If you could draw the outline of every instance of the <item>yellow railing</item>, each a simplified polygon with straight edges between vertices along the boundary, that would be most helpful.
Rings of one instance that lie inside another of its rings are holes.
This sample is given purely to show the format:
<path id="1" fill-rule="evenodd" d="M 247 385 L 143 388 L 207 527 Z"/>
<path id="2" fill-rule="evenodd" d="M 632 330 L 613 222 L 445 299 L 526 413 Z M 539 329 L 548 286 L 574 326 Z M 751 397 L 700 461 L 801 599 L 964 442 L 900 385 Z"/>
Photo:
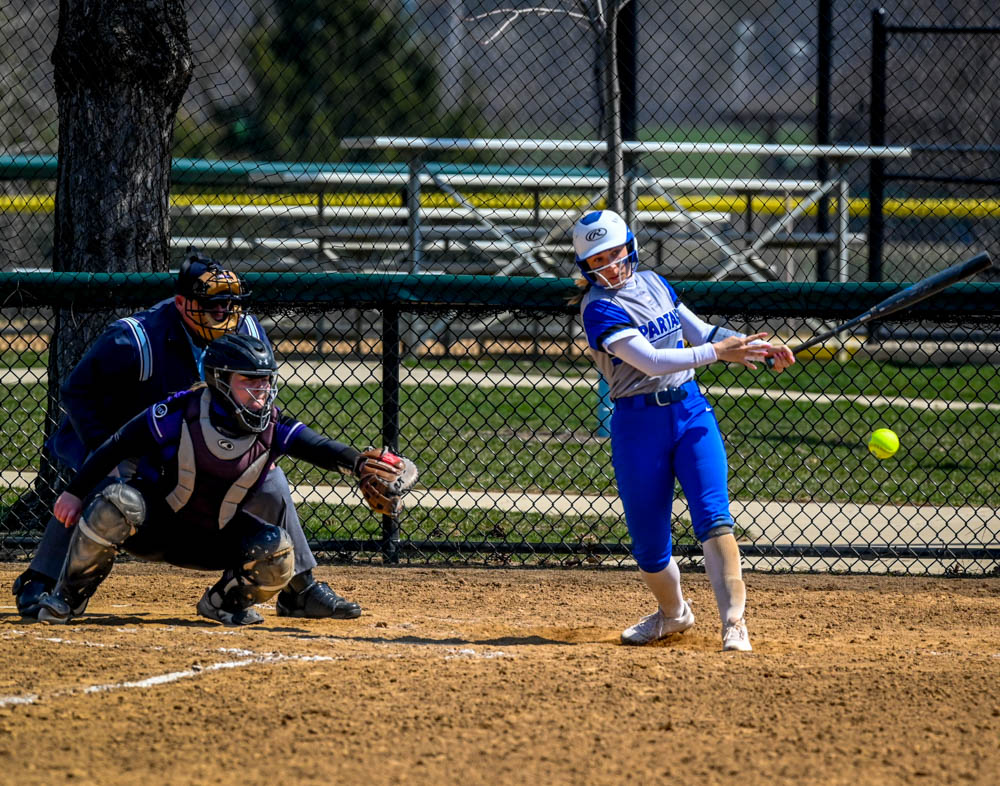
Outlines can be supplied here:
<path id="1" fill-rule="evenodd" d="M 171 196 L 171 204 L 180 207 L 192 205 L 283 207 L 318 206 L 321 198 L 325 207 L 405 207 L 401 194 L 383 193 L 344 192 L 319 194 L 180 194 Z M 885 215 L 900 218 L 1000 218 L 1000 199 L 924 198 L 887 199 L 884 208 Z M 685 209 L 697 212 L 746 212 L 748 197 L 735 195 L 678 196 L 677 200 Z M 534 195 L 529 193 L 481 193 L 466 194 L 466 199 L 474 206 L 489 209 L 528 209 L 534 207 Z M 29 213 L 49 213 L 53 211 L 55 199 L 52 195 L 0 196 L 0 212 Z M 771 196 L 751 198 L 751 210 L 756 214 L 781 216 L 796 207 L 803 201 L 800 197 L 787 198 Z M 543 209 L 585 209 L 589 203 L 586 197 L 566 194 L 543 195 L 538 205 Z M 421 198 L 421 205 L 428 208 L 454 206 L 454 202 L 445 193 L 424 193 Z M 671 207 L 666 200 L 653 197 L 639 197 L 638 208 L 644 211 L 670 211 Z M 849 205 L 851 216 L 867 216 L 869 208 L 868 199 L 852 198 Z M 814 216 L 818 208 L 813 206 L 805 212 Z"/>

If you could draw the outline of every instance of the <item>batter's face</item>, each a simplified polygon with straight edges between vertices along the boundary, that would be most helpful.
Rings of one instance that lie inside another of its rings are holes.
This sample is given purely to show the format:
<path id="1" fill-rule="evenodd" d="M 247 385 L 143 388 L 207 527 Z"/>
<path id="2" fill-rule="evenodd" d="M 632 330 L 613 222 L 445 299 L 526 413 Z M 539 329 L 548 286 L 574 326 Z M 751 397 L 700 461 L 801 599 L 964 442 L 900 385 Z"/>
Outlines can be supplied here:
<path id="1" fill-rule="evenodd" d="M 585 264 L 599 285 L 608 289 L 616 289 L 624 285 L 631 276 L 631 270 L 627 260 L 629 254 L 627 245 L 622 245 L 590 256 L 585 260 Z"/>

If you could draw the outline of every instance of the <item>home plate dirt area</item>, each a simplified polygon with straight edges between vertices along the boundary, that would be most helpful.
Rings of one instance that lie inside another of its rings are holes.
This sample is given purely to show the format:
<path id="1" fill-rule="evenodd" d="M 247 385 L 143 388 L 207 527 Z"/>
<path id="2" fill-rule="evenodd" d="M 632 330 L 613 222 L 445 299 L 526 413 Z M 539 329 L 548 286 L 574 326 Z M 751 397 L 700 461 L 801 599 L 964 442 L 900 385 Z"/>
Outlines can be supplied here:
<path id="1" fill-rule="evenodd" d="M 215 575 L 129 561 L 117 566 L 82 617 L 63 627 L 22 621 L 8 589 L 24 565 L 0 564 L 5 601 L 0 601 L 0 784 L 145 784 L 636 783 L 995 783 L 1000 769 L 1000 580 L 856 576 L 747 574 L 752 653 L 721 653 L 718 613 L 705 575 L 685 572 L 682 580 L 698 621 L 693 629 L 649 647 L 621 647 L 620 631 L 653 608 L 636 572 L 629 570 L 321 567 L 316 575 L 365 608 L 362 617 L 350 621 L 282 619 L 265 603 L 263 625 L 233 630 L 197 617 L 194 605 Z"/>

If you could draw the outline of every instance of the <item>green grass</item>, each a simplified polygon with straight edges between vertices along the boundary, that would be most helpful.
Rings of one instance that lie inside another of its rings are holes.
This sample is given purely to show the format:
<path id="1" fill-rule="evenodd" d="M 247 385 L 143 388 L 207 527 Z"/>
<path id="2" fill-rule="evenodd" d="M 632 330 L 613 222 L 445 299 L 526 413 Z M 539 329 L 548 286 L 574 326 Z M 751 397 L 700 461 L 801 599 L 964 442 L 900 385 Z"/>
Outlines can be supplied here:
<path id="1" fill-rule="evenodd" d="M 532 511 L 524 512 L 489 509 L 466 510 L 457 508 L 415 506 L 404 511 L 400 521 L 401 537 L 410 540 L 492 541 L 500 543 L 508 540 L 515 533 L 519 542 L 568 542 L 627 541 L 627 533 L 624 523 L 618 517 L 604 516 L 547 515 Z M 308 503 L 299 507 L 300 512 L 308 513 L 307 535 L 318 538 L 358 536 L 359 531 L 364 536 L 379 539 L 381 532 L 381 518 L 372 513 L 359 501 L 358 506 Z M 677 532 L 684 536 L 686 522 L 678 520 Z"/>
<path id="2" fill-rule="evenodd" d="M 705 387 L 714 386 L 795 390 L 809 392 L 967 401 L 1000 402 L 1000 368 L 968 365 L 945 367 L 923 365 L 909 366 L 892 365 L 865 358 L 857 358 L 844 363 L 812 361 L 799 362 L 778 376 L 759 368 L 755 371 L 732 365 L 714 364 L 698 371 L 698 380 Z M 543 359 L 527 361 L 487 358 L 425 358 L 418 361 L 411 358 L 404 363 L 405 367 L 508 373 L 514 382 L 524 375 L 559 374 L 570 379 L 593 373 L 593 363 L 588 357 L 572 361 Z"/>
<path id="3" fill-rule="evenodd" d="M 457 508 L 415 506 L 406 510 L 400 519 L 400 539 L 404 541 L 436 541 L 504 544 L 509 543 L 526 543 L 530 544 L 559 543 L 577 544 L 584 548 L 602 543 L 629 544 L 629 539 L 624 520 L 616 516 L 545 515 L 537 512 L 504 511 L 496 509 L 465 510 Z M 366 539 L 379 540 L 381 536 L 381 518 L 373 514 L 362 504 L 355 505 L 306 503 L 298 507 L 307 535 L 314 540 L 343 539 Z M 676 518 L 672 523 L 674 544 L 696 545 L 688 519 Z"/>
<path id="4" fill-rule="evenodd" d="M 588 357 L 578 357 L 571 360 L 546 358 L 542 357 L 529 360 L 524 360 L 493 356 L 471 357 L 415 358 L 409 355 L 401 364 L 406 368 L 429 368 L 445 370 L 458 370 L 482 372 L 501 372 L 509 374 L 514 381 L 524 375 L 559 374 L 573 376 L 579 376 L 594 370 L 593 361 Z"/>
<path id="5" fill-rule="evenodd" d="M 698 156 L 674 154 L 670 155 L 645 156 L 644 163 L 655 177 L 695 177 L 750 178 L 758 176 L 762 170 L 765 158 L 757 156 L 740 156 L 724 154 L 709 154 Z M 653 131 L 639 131 L 640 141 L 663 142 L 731 142 L 748 143 L 809 144 L 812 140 L 809 130 L 796 125 L 778 129 L 775 140 L 767 140 L 763 134 L 739 125 L 718 125 L 708 128 L 689 126 L 672 126 L 660 127 Z"/>
<path id="6" fill-rule="evenodd" d="M 971 402 L 1000 402 L 1000 368 L 967 365 L 951 367 L 922 366 L 896 366 L 861 358 L 844 363 L 808 362 L 798 363 L 779 375 L 727 365 L 715 364 L 699 371 L 698 380 L 705 387 L 713 386 L 782 389 L 817 393 L 856 394 L 871 396 L 900 396 L 908 398 L 937 399 Z"/>
<path id="7" fill-rule="evenodd" d="M 866 503 L 1000 506 L 1000 467 L 997 462 L 1000 428 L 996 414 L 959 409 L 942 413 L 904 408 L 875 408 L 843 402 L 822 406 L 807 403 L 772 402 L 759 398 L 719 397 L 714 404 L 730 453 L 731 491 L 737 499 L 807 500 Z M 903 443 L 897 456 L 882 463 L 867 452 L 867 438 L 874 429 L 883 426 L 894 428 Z"/>
<path id="8" fill-rule="evenodd" d="M 3 420 L 0 430 L 0 470 L 33 470 L 37 468 L 46 409 L 47 385 L 0 385 L 0 416 Z"/>
<path id="9" fill-rule="evenodd" d="M 830 405 L 725 396 L 713 397 L 730 455 L 732 496 L 738 499 L 804 500 L 907 504 L 1000 505 L 1000 472 L 995 457 L 1000 436 L 996 413 L 963 409 L 938 412 L 899 407 L 869 407 L 861 403 L 840 402 Z M 403 447 L 421 467 L 425 483 L 434 487 L 598 494 L 615 494 L 608 441 L 589 437 L 595 425 L 596 396 L 588 386 L 566 390 L 456 387 L 405 388 L 402 405 Z M 319 388 L 310 402 L 292 401 L 288 411 L 299 417 L 312 417 L 328 433 L 355 444 L 372 440 L 380 422 L 380 390 L 362 387 L 332 391 Z M 969 391 L 990 391 L 997 382 L 993 369 L 942 369 L 935 393 L 976 398 Z M 867 435 L 881 425 L 896 429 L 904 446 L 896 458 L 880 463 L 866 449 Z M 924 370 L 915 370 L 885 387 L 885 394 L 919 397 Z M 728 372 L 730 379 L 702 378 L 703 384 L 761 385 L 761 377 Z M 797 388 L 821 392 L 838 390 L 821 377 L 797 376 Z M 295 467 L 289 474 L 319 484 L 324 474 L 313 468 Z M 848 369 L 837 373 L 854 379 Z M 848 391 L 865 392 L 847 384 Z"/>
<path id="10" fill-rule="evenodd" d="M 9 369 L 14 368 L 29 368 L 38 367 L 43 368 L 47 367 L 48 359 L 48 352 L 38 352 L 31 350 L 17 351 L 10 350 L 0 353 L 0 360 L 5 368 Z"/>
<path id="11" fill-rule="evenodd" d="M 698 376 L 703 386 L 778 387 L 816 392 L 895 395 L 956 401 L 954 410 L 928 411 L 905 407 L 868 407 L 864 402 L 825 404 L 771 400 L 746 396 L 712 396 L 730 455 L 730 490 L 735 499 L 813 500 L 873 503 L 1000 506 L 1000 426 L 996 412 L 968 410 L 960 401 L 1000 401 L 1000 383 L 995 367 L 901 368 L 866 362 L 843 364 L 802 363 L 780 376 L 720 367 L 703 370 Z M 544 493 L 615 494 L 608 440 L 593 438 L 597 397 L 589 380 L 574 389 L 455 386 L 405 386 L 401 399 L 401 449 L 420 466 L 424 486 L 439 488 Z M 360 447 L 381 442 L 381 391 L 375 384 L 340 387 L 283 387 L 279 401 L 288 413 L 336 439 Z M 0 406 L 5 414 L 0 433 L 0 469 L 33 470 L 37 465 L 46 387 L 18 385 L 0 389 Z M 866 451 L 867 436 L 880 425 L 895 429 L 903 445 L 896 458 L 880 463 Z M 336 482 L 325 472 L 300 462 L 288 462 L 291 481 L 318 484 Z M 515 379 L 524 368 L 501 363 L 494 368 L 510 368 Z"/>

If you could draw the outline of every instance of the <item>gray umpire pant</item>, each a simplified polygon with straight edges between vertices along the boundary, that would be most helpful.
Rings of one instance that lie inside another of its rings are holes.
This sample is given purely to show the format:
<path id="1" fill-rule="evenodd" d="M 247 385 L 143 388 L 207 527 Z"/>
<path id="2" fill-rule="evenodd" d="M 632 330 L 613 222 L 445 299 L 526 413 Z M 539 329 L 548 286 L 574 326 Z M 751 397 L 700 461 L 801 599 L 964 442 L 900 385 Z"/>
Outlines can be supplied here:
<path id="1" fill-rule="evenodd" d="M 243 505 L 243 509 L 267 522 L 276 524 L 286 530 L 294 546 L 294 575 L 313 569 L 317 562 L 310 548 L 292 499 L 288 481 L 281 467 L 273 467 L 262 485 Z M 41 541 L 30 565 L 32 569 L 55 580 L 60 576 L 73 528 L 67 528 L 55 518 L 51 518 L 47 525 Z"/>

